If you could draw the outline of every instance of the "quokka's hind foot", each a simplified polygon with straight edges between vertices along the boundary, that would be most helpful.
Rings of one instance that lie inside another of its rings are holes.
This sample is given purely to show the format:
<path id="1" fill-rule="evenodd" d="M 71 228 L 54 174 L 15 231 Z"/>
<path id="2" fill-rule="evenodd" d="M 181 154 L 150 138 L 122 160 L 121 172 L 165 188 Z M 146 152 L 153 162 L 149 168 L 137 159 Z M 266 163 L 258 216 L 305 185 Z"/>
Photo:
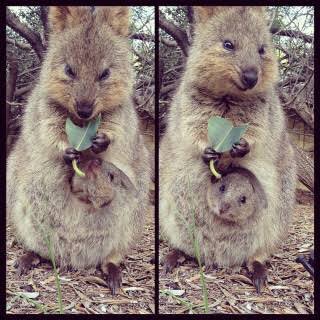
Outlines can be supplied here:
<path id="1" fill-rule="evenodd" d="M 106 263 L 108 264 L 102 266 L 103 276 L 108 286 L 111 291 L 111 294 L 114 295 L 118 294 L 120 290 L 122 282 L 122 273 L 120 267 L 121 266 L 118 266 L 113 263 Z"/>
<path id="2" fill-rule="evenodd" d="M 206 264 L 204 269 L 206 273 L 207 272 L 212 272 L 216 270 L 218 269 L 216 268 L 218 268 L 216 264 L 212 263 L 213 264 Z"/>
<path id="3" fill-rule="evenodd" d="M 15 262 L 14 266 L 17 270 L 16 269 L 16 273 L 20 276 L 24 274 L 27 274 L 29 270 L 36 266 L 38 266 L 43 260 L 39 255 L 34 252 L 30 251 L 27 252 L 27 253 L 18 258 Z"/>
<path id="4" fill-rule="evenodd" d="M 255 288 L 257 293 L 259 294 L 261 293 L 261 289 L 265 286 L 267 279 L 267 270 L 266 266 L 258 261 L 253 261 L 252 266 L 251 279 L 253 284 Z"/>
<path id="5" fill-rule="evenodd" d="M 185 261 L 187 257 L 186 257 L 185 253 L 180 250 L 176 249 L 173 249 L 173 250 L 169 252 L 165 258 L 163 263 L 165 271 L 165 273 L 171 273 L 174 268 L 181 264 Z"/>

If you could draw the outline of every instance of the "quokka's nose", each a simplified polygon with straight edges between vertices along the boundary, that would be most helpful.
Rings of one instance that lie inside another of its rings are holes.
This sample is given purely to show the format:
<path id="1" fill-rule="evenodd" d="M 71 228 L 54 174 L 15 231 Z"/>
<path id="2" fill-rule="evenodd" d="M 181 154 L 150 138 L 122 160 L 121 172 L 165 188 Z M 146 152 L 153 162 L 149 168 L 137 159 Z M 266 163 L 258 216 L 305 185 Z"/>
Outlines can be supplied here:
<path id="1" fill-rule="evenodd" d="M 244 84 L 247 89 L 249 89 L 253 88 L 256 84 L 258 80 L 258 75 L 256 70 L 252 68 L 251 68 L 243 71 L 242 72 L 241 80 L 243 84 Z"/>
<path id="2" fill-rule="evenodd" d="M 221 203 L 220 211 L 220 215 L 225 213 L 229 210 L 230 206 L 230 204 L 228 203 L 223 203 L 222 205 Z"/>
<path id="3" fill-rule="evenodd" d="M 85 119 L 89 118 L 92 114 L 93 112 L 93 103 L 91 103 L 87 101 L 79 101 L 81 102 L 77 102 L 76 105 L 77 112 L 80 118 Z"/>

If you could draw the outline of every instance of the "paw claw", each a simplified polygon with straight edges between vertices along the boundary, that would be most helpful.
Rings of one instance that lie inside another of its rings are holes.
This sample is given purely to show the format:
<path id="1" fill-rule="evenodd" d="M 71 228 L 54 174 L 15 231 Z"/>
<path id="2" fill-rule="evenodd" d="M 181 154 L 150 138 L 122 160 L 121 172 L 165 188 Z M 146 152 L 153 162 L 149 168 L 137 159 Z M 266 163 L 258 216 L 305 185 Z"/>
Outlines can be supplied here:
<path id="1" fill-rule="evenodd" d="M 108 263 L 107 267 L 106 265 L 107 273 L 106 275 L 105 273 L 105 279 L 110 290 L 112 295 L 115 295 L 119 293 L 121 287 L 122 281 L 122 276 L 120 267 L 112 263 Z"/>
<path id="2" fill-rule="evenodd" d="M 212 160 L 216 161 L 216 160 L 220 159 L 221 155 L 221 153 L 217 152 L 211 147 L 206 147 L 203 152 L 202 154 L 202 158 L 205 163 L 207 164 Z"/>
<path id="3" fill-rule="evenodd" d="M 94 153 L 100 153 L 106 150 L 107 150 L 108 147 L 110 143 L 110 139 L 103 133 L 98 133 L 92 140 L 92 144 L 91 148 Z"/>
<path id="4" fill-rule="evenodd" d="M 234 144 L 233 145 L 231 151 L 230 150 L 231 157 L 235 158 L 236 157 L 243 157 L 250 151 L 250 147 L 248 142 L 243 138 L 241 138 L 239 142 Z"/>
<path id="5" fill-rule="evenodd" d="M 80 158 L 80 152 L 75 149 L 76 148 L 70 147 L 66 149 L 63 156 L 64 161 L 70 166 L 73 160 L 77 160 L 77 162 Z"/>
<path id="6" fill-rule="evenodd" d="M 252 278 L 252 282 L 255 288 L 257 293 L 259 294 L 261 293 L 261 289 L 265 286 L 267 279 L 267 270 L 265 266 L 259 262 L 255 261 L 253 264 L 253 270 L 251 280 Z"/>

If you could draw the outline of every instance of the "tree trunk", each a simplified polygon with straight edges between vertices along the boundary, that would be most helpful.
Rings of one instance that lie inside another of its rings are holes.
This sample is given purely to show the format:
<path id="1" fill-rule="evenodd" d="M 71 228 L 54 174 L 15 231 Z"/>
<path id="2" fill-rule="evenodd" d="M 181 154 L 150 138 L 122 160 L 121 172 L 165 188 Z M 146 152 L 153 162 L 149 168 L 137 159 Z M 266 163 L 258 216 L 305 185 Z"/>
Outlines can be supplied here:
<path id="1" fill-rule="evenodd" d="M 314 192 L 314 163 L 313 161 L 306 152 L 302 150 L 298 147 L 293 144 L 294 149 L 295 151 L 298 169 L 298 178 L 301 183 L 307 187 L 310 191 Z"/>
<path id="2" fill-rule="evenodd" d="M 8 152 L 9 143 L 8 138 L 8 127 L 10 116 L 10 110 L 11 106 L 10 104 L 14 99 L 16 84 L 18 72 L 18 64 L 16 56 L 13 52 L 11 52 L 7 59 L 8 65 L 8 69 L 6 81 L 6 122 L 7 152 Z"/>

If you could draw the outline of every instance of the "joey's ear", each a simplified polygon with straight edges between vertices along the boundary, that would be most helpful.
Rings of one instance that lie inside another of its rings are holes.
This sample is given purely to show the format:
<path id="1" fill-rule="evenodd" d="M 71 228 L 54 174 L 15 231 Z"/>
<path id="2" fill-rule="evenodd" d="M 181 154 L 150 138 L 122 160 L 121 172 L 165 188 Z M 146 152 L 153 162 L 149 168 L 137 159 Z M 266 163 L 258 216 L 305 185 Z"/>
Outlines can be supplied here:
<path id="1" fill-rule="evenodd" d="M 211 17 L 219 13 L 219 12 L 227 10 L 227 7 L 219 6 L 193 6 L 194 18 L 195 23 L 201 23 L 205 22 Z"/>
<path id="2" fill-rule="evenodd" d="M 107 23 L 113 30 L 116 34 L 123 36 L 127 36 L 129 32 L 129 7 L 125 6 L 115 6 L 111 7 L 101 6 L 103 7 L 98 7 L 97 12 L 97 18 L 100 24 L 101 23 Z"/>
<path id="3" fill-rule="evenodd" d="M 66 29 L 66 28 L 70 28 L 75 26 L 84 22 L 84 20 L 90 16 L 90 11 L 88 7 L 76 6 L 51 6 L 49 8 L 48 19 L 50 28 L 52 32 L 60 32 Z"/>

